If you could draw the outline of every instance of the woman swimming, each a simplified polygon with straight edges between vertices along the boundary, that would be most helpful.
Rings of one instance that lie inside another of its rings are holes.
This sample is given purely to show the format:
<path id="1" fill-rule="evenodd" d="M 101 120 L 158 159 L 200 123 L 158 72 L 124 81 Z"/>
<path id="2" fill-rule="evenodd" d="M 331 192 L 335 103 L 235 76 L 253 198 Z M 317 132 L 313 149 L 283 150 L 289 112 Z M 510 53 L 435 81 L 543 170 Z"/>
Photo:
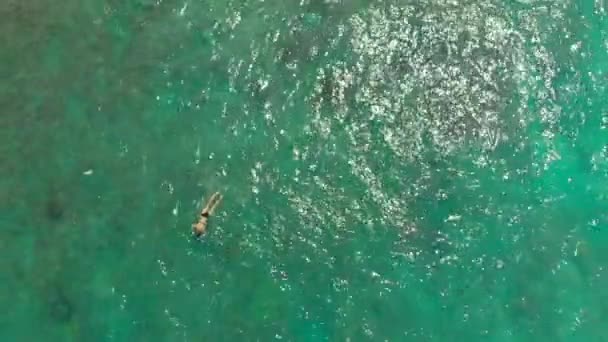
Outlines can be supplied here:
<path id="1" fill-rule="evenodd" d="M 223 197 L 219 192 L 215 192 L 210 198 L 205 206 L 200 213 L 200 217 L 197 223 L 192 224 L 193 234 L 197 237 L 203 235 L 206 231 L 207 224 L 209 216 L 213 214 L 214 211 L 219 204 Z"/>

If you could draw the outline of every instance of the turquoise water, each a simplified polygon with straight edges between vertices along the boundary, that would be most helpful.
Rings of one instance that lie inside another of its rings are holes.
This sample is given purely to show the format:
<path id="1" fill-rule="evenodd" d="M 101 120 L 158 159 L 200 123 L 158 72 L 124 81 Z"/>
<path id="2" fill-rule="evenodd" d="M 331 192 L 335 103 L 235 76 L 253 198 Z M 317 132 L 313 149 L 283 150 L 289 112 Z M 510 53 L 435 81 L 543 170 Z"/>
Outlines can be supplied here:
<path id="1" fill-rule="evenodd" d="M 171 1 L 167 0 L 28 2 L 8 1 L 0 3 L 0 228 L 0 304 L 0 337 L 2 341 L 363 341 L 539 341 L 607 341 L 608 293 L 608 6 L 603 0 L 419 1 L 307 0 Z M 190 229 L 203 203 L 216 190 L 225 196 L 203 239 L 192 239 Z"/>

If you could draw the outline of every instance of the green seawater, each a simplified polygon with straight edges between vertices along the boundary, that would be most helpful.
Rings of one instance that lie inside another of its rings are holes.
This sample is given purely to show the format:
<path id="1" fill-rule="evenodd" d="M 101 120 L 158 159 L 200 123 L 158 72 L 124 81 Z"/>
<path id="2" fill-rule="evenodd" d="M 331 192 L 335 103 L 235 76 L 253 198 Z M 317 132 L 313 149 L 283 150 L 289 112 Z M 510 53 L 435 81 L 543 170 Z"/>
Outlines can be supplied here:
<path id="1" fill-rule="evenodd" d="M 335 0 L 68 0 L 60 2 L 4 0 L 0 8 L 0 341 L 608 341 L 608 4 L 603 0 L 413 0 L 409 1 Z M 225 196 L 204 237 L 195 240 L 190 231 L 205 200 L 216 190 Z"/>

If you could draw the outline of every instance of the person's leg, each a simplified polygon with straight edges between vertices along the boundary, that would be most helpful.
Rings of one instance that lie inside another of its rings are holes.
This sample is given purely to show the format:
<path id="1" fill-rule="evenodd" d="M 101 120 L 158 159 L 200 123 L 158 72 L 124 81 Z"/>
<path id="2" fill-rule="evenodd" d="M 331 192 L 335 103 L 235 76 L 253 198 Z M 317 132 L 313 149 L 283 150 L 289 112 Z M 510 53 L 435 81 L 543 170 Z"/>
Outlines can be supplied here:
<path id="1" fill-rule="evenodd" d="M 221 194 L 218 192 L 217 192 L 213 194 L 209 202 L 209 213 L 212 214 L 215 210 L 222 198 Z"/>
<path id="2" fill-rule="evenodd" d="M 218 191 L 211 196 L 202 212 L 202 214 L 206 214 L 207 216 L 212 214 L 222 197 Z"/>

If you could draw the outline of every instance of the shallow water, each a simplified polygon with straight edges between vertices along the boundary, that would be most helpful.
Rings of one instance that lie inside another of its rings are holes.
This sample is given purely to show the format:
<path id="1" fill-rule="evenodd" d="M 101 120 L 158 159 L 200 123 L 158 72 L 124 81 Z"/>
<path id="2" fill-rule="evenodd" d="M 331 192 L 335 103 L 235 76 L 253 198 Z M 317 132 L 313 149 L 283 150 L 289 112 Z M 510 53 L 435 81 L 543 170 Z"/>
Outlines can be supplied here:
<path id="1" fill-rule="evenodd" d="M 66 340 L 107 341 L 273 340 L 316 341 L 416 340 L 427 341 L 477 340 L 484 341 L 600 341 L 608 339 L 608 253 L 608 22 L 605 1 L 438 1 L 241 0 L 237 1 L 64 1 L 63 6 L 38 0 L 0 3 L 0 135 L 0 271 L 0 302 L 6 313 L 0 316 L 0 338 L 9 341 Z M 189 232 L 202 203 L 215 190 L 225 195 L 204 239 L 194 240 Z"/>

